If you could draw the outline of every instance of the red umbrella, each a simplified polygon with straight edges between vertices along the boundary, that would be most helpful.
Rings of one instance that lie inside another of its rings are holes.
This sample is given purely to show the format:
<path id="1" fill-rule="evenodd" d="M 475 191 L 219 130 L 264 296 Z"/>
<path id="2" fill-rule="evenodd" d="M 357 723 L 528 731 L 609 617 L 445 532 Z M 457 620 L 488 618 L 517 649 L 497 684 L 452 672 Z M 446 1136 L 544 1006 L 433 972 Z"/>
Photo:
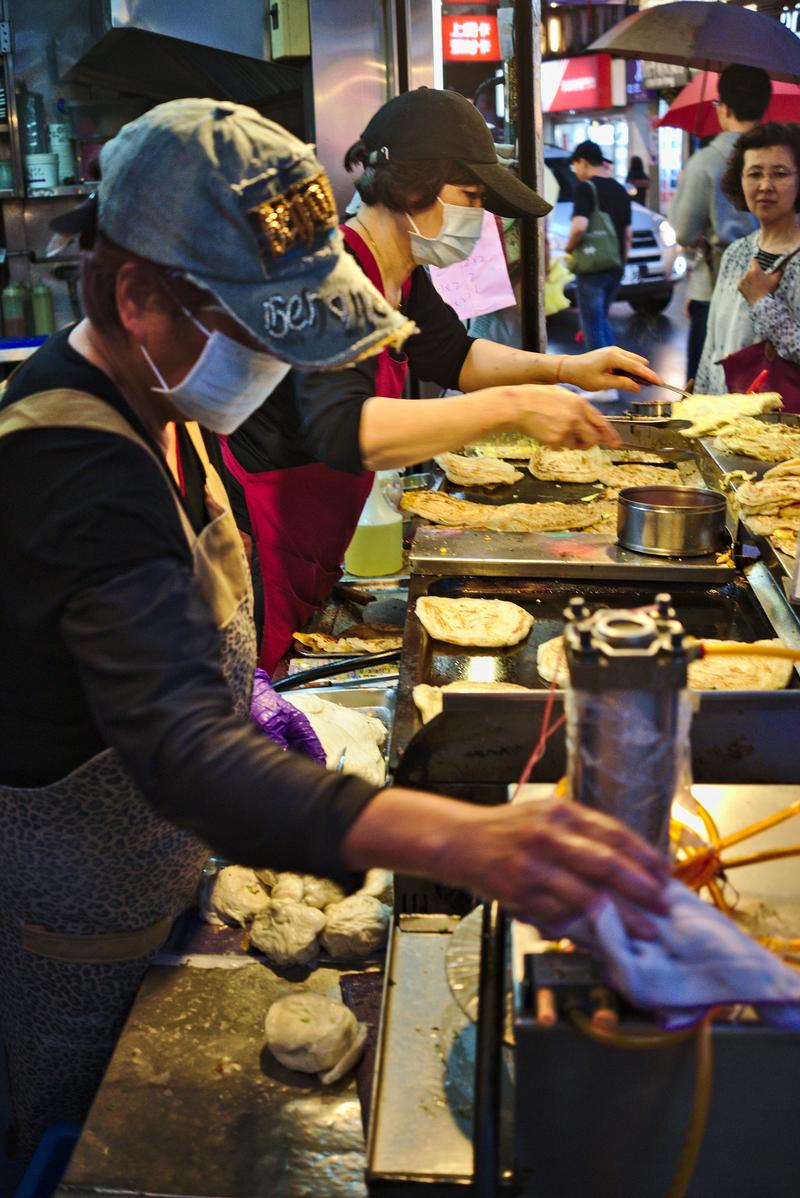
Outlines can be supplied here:
<path id="1" fill-rule="evenodd" d="M 704 137 L 718 134 L 721 130 L 713 101 L 717 96 L 719 75 L 714 72 L 700 72 L 684 87 L 672 103 L 664 116 L 654 124 L 683 129 L 698 136 Z M 800 86 L 773 80 L 771 101 L 764 120 L 784 122 L 789 121 L 800 122 Z"/>

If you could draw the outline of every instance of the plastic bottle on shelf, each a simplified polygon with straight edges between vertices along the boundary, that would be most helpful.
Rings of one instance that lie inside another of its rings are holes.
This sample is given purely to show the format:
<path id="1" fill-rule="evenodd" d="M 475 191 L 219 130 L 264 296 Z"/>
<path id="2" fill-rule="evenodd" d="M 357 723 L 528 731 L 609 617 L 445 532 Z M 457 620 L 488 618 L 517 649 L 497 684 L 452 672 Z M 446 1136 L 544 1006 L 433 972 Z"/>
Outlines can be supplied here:
<path id="1" fill-rule="evenodd" d="M 2 307 L 4 326 L 4 333 L 6 338 L 20 338 L 25 337 L 27 333 L 24 309 L 24 292 L 22 287 L 15 283 L 10 283 L 3 289 L 0 299 Z"/>
<path id="2" fill-rule="evenodd" d="M 383 493 L 380 476 L 376 474 L 373 484 L 352 539 L 345 554 L 344 564 L 346 572 L 359 577 L 378 577 L 396 572 L 401 569 L 403 561 L 402 544 L 402 515 L 387 500 Z"/>
<path id="3" fill-rule="evenodd" d="M 33 324 L 34 333 L 40 336 L 52 333 L 55 327 L 52 291 L 46 283 L 39 281 L 32 288 L 31 294 L 32 300 Z"/>

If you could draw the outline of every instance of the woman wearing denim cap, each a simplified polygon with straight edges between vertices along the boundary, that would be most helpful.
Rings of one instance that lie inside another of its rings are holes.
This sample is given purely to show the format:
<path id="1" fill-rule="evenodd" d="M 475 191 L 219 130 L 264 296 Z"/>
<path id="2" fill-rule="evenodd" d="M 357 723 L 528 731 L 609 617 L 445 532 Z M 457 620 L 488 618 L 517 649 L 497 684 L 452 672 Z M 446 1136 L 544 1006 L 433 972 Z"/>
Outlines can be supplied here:
<path id="1" fill-rule="evenodd" d="M 412 791 L 377 789 L 354 776 L 331 772 L 270 742 L 247 720 L 255 655 L 247 565 L 229 511 L 186 501 L 166 466 L 169 424 L 197 420 L 216 432 L 231 432 L 285 372 L 284 349 L 296 361 L 343 363 L 403 338 L 409 323 L 388 307 L 342 250 L 329 183 L 310 149 L 249 108 L 204 99 L 164 103 L 125 127 L 103 150 L 97 198 L 79 213 L 85 319 L 52 337 L 12 378 L 0 410 L 0 551 L 5 573 L 0 595 L 0 793 L 2 860 L 0 875 L 0 1018 L 20 1154 L 27 1157 L 47 1123 L 83 1119 L 139 982 L 177 913 L 190 904 L 209 848 L 242 865 L 306 871 L 352 883 L 366 866 L 398 867 L 499 898 L 512 913 L 554 922 L 571 917 L 604 891 L 620 900 L 633 927 L 648 934 L 647 911 L 660 910 L 663 874 L 657 856 L 621 825 L 561 801 L 491 810 Z M 213 494 L 217 483 L 197 439 L 198 463 Z"/>
<path id="2" fill-rule="evenodd" d="M 491 136 L 479 112 L 459 93 L 421 88 L 392 99 L 377 112 L 345 159 L 347 168 L 364 167 L 356 185 L 364 203 L 343 230 L 348 249 L 392 306 L 414 320 L 420 331 L 405 344 L 403 356 L 387 351 L 341 374 L 292 374 L 224 446 L 226 465 L 244 489 L 250 523 L 260 560 L 267 609 L 260 663 L 270 671 L 340 576 L 340 564 L 371 486 L 373 470 L 408 466 L 500 430 L 518 430 L 549 444 L 576 447 L 618 443 L 612 427 L 590 404 L 558 385 L 569 382 L 589 391 L 614 388 L 637 392 L 638 384 L 612 374 L 617 369 L 632 371 L 653 382 L 659 381 L 642 356 L 614 347 L 576 356 L 536 354 L 468 336 L 455 314 L 433 288 L 424 265 L 445 266 L 468 257 L 480 234 L 484 207 L 506 217 L 544 216 L 550 206 L 499 163 Z M 419 378 L 466 394 L 422 403 L 400 399 L 409 366 Z"/>

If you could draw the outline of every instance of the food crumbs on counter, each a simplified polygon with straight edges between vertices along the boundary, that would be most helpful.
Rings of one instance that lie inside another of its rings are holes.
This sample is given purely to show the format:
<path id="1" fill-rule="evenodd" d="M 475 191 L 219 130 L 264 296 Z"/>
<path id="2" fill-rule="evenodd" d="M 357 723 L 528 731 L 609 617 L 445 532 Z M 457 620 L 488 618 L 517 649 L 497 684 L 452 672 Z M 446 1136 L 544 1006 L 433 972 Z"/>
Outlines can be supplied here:
<path id="1" fill-rule="evenodd" d="M 715 554 L 715 561 L 718 566 L 731 567 L 735 565 L 731 547 Z"/>
<path id="2" fill-rule="evenodd" d="M 233 1061 L 230 1057 L 224 1056 L 214 1065 L 214 1071 L 221 1076 L 227 1076 L 233 1073 L 242 1071 L 242 1066 L 238 1063 Z"/>
<path id="3" fill-rule="evenodd" d="M 441 547 L 439 551 L 441 553 L 440 554 L 444 555 L 448 552 L 447 551 L 446 547 Z"/>

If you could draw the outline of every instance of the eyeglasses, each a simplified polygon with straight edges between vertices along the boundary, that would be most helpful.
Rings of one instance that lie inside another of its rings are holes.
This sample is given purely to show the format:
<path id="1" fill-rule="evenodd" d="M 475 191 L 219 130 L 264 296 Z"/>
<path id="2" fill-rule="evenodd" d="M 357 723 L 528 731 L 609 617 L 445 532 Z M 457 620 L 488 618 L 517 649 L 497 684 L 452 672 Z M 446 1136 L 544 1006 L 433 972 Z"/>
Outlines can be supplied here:
<path id="1" fill-rule="evenodd" d="M 784 168 L 777 168 L 773 170 L 763 170 L 759 168 L 753 168 L 742 173 L 742 178 L 745 183 L 752 185 L 760 184 L 765 179 L 772 183 L 781 184 L 792 178 L 798 174 L 797 170 L 791 171 Z"/>

